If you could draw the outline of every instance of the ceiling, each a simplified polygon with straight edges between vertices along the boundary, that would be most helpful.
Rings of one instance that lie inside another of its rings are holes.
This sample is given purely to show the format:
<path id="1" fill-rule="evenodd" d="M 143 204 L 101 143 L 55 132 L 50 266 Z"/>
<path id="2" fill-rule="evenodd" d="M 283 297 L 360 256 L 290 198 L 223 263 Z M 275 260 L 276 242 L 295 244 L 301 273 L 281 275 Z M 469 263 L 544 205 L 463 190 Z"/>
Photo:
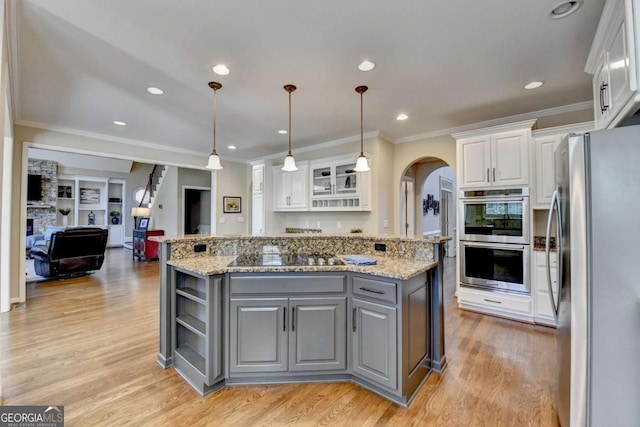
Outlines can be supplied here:
<path id="1" fill-rule="evenodd" d="M 512 1 L 360 0 L 270 0 L 207 1 L 197 0 L 23 0 L 12 2 L 14 20 L 11 24 L 12 61 L 11 70 L 14 123 L 68 129 L 172 147 L 208 155 L 212 142 L 213 91 L 206 84 L 214 79 L 224 85 L 218 93 L 217 140 L 220 157 L 246 160 L 286 151 L 287 137 L 276 132 L 288 126 L 288 100 L 282 85 L 293 82 L 299 89 L 292 94 L 292 140 L 294 155 L 297 148 L 360 135 L 360 98 L 353 88 L 364 83 L 370 90 L 364 94 L 364 132 L 380 131 L 393 141 L 494 119 L 591 101 L 591 78 L 583 70 L 604 0 L 587 0 L 574 15 L 553 21 L 548 14 L 561 0 Z M 355 67 L 365 58 L 378 64 L 372 72 L 361 72 Z M 212 65 L 224 62 L 232 72 L 226 76 L 214 75 Z M 532 79 L 546 82 L 540 89 L 526 91 L 522 87 Z M 145 91 L 150 85 L 164 89 L 164 95 L 154 96 Z M 394 119 L 401 112 L 410 116 L 405 122 Z M 125 121 L 127 126 L 114 126 L 113 120 Z M 232 152 L 226 148 L 230 143 L 238 147 Z"/>

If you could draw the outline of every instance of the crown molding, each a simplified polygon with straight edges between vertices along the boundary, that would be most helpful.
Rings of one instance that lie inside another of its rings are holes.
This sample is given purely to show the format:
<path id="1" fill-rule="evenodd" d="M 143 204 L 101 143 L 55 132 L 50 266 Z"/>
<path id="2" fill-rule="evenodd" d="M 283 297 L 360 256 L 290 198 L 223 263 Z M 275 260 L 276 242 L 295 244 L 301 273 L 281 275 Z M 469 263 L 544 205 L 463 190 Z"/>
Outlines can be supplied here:
<path id="1" fill-rule="evenodd" d="M 461 133 L 481 129 L 488 127 L 499 126 L 509 124 L 516 121 L 521 121 L 537 119 L 541 117 L 546 117 L 569 112 L 592 109 L 593 105 L 592 101 L 587 101 L 583 102 L 557 107 L 511 116 L 450 128 L 415 135 L 396 139 L 392 142 L 396 144 L 411 142 L 457 133 Z"/>
<path id="2" fill-rule="evenodd" d="M 302 153 L 324 149 L 341 145 L 353 142 L 358 142 L 360 139 L 360 134 L 339 139 L 316 144 L 309 146 L 298 148 L 294 150 L 297 153 Z M 381 131 L 373 131 L 369 132 L 363 133 L 363 139 L 365 140 L 371 138 L 380 138 L 388 140 L 386 141 L 391 141 L 388 136 L 385 136 Z M 287 154 L 286 150 L 279 153 L 261 157 L 247 161 L 250 164 L 261 159 L 274 159 L 283 157 Z"/>
<path id="3" fill-rule="evenodd" d="M 588 121 L 590 122 L 585 122 L 565 125 L 535 130 L 532 131 L 532 137 L 544 137 L 554 135 L 574 133 L 584 133 L 589 132 L 595 130 L 595 121 Z"/>

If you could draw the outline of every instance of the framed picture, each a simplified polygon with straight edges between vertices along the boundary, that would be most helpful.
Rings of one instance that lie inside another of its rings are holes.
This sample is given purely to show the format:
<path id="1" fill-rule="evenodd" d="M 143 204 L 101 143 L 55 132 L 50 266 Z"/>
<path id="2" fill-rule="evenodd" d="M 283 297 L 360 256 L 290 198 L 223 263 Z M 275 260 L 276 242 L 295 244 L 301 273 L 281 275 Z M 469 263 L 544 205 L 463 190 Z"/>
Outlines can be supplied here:
<path id="1" fill-rule="evenodd" d="M 58 198 L 72 198 L 72 191 L 71 186 L 58 186 Z"/>
<path id="2" fill-rule="evenodd" d="M 224 196 L 223 199 L 223 205 L 224 207 L 223 212 L 226 213 L 241 213 L 241 197 L 232 197 Z"/>
<path id="3" fill-rule="evenodd" d="M 100 204 L 100 188 L 80 188 L 80 197 L 79 204 Z"/>
<path id="4" fill-rule="evenodd" d="M 440 201 L 436 200 L 433 203 L 433 207 L 434 215 L 438 215 L 440 211 Z"/>
<path id="5" fill-rule="evenodd" d="M 149 222 L 149 218 L 147 217 L 142 217 L 139 222 L 138 229 L 145 230 L 148 228 Z"/>

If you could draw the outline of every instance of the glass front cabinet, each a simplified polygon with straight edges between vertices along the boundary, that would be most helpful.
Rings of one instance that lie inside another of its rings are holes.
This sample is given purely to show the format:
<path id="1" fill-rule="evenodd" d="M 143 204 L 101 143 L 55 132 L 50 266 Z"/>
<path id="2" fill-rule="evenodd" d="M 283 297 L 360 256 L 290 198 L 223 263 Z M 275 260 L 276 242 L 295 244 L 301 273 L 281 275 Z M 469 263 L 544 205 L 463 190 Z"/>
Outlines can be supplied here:
<path id="1" fill-rule="evenodd" d="M 310 210 L 370 210 L 370 178 L 371 172 L 355 172 L 355 165 L 356 155 L 331 159 L 324 159 L 310 164 L 311 201 Z"/>

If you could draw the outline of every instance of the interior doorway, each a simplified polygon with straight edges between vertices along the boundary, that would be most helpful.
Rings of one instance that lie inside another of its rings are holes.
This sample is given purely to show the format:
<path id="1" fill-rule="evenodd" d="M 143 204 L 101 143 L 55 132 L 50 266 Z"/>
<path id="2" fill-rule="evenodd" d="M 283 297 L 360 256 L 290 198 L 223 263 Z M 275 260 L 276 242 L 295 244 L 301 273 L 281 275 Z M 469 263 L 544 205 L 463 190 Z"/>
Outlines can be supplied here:
<path id="1" fill-rule="evenodd" d="M 452 239 L 444 244 L 445 256 L 454 257 L 456 251 L 455 242 L 456 236 L 455 217 L 456 207 L 453 201 L 455 196 L 454 193 L 454 181 L 444 176 L 439 176 L 440 198 L 441 235 L 446 236 L 451 236 Z"/>
<path id="2" fill-rule="evenodd" d="M 183 187 L 183 234 L 211 234 L 211 192 L 210 188 L 196 187 Z"/>

